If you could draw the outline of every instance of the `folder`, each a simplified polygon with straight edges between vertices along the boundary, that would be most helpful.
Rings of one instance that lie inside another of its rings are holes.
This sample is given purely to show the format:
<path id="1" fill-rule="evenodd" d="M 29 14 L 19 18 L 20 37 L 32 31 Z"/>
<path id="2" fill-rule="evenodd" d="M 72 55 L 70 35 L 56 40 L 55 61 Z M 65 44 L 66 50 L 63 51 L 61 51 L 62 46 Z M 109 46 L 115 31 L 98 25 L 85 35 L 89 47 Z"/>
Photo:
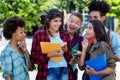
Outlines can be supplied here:
<path id="1" fill-rule="evenodd" d="M 106 58 L 106 54 L 104 54 L 102 55 L 97 58 L 87 61 L 85 61 L 86 66 L 88 66 L 92 67 L 95 71 L 99 71 L 105 69 L 107 66 Z M 101 78 L 105 75 L 99 75 L 93 76 L 95 75 L 89 75 L 90 80 L 101 80 Z"/>
<path id="2" fill-rule="evenodd" d="M 48 54 L 55 51 L 61 50 L 61 44 L 59 43 L 47 42 L 40 42 L 41 49 L 43 54 Z"/>
<path id="3" fill-rule="evenodd" d="M 41 48 L 42 54 L 48 54 L 55 51 L 61 50 L 61 44 L 60 43 L 46 42 L 40 42 L 40 46 Z M 53 61 L 57 61 L 61 62 L 62 60 L 62 56 L 60 57 L 51 57 L 50 60 Z"/>
<path id="4" fill-rule="evenodd" d="M 75 54 L 76 55 L 76 52 L 73 50 L 78 50 L 79 48 L 78 44 L 77 44 L 71 49 L 73 57 Z M 77 69 L 76 64 L 75 64 L 73 65 L 72 66 L 72 70 L 75 71 L 76 67 Z M 77 60 L 78 58 L 78 56 L 75 56 L 76 58 Z"/>
<path id="5" fill-rule="evenodd" d="M 62 62 L 62 56 L 60 57 L 51 57 L 50 60 L 56 62 Z"/>

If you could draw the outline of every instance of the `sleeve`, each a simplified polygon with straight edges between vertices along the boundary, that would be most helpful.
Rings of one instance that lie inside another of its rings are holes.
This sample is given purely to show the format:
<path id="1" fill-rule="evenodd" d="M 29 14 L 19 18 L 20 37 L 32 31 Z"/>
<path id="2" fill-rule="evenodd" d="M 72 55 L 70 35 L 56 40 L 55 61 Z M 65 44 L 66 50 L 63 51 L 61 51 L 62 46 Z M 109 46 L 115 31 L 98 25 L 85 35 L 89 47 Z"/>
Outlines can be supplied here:
<path id="1" fill-rule="evenodd" d="M 115 68 L 116 64 L 115 66 L 115 60 L 113 58 L 114 56 L 111 48 L 107 45 L 107 44 L 103 46 L 102 49 L 102 53 L 106 53 L 107 65 L 109 67 Z"/>
<path id="2" fill-rule="evenodd" d="M 39 33 L 39 35 L 37 31 L 34 35 L 32 43 L 31 54 L 31 62 L 35 64 L 38 64 L 39 65 L 48 61 L 49 59 L 48 57 L 47 59 L 47 54 L 42 54 L 40 46 L 40 37 L 44 36 L 44 35 Z"/>
<path id="3" fill-rule="evenodd" d="M 111 33 L 111 37 L 110 35 L 111 39 L 112 46 L 115 56 L 117 56 L 119 59 L 120 57 L 120 38 L 116 33 L 112 32 Z"/>
<path id="4" fill-rule="evenodd" d="M 83 37 L 81 35 L 79 43 L 79 50 L 82 51 L 82 45 Z"/>
<path id="5" fill-rule="evenodd" d="M 91 48 L 91 44 L 89 44 L 87 48 L 85 57 L 84 61 L 84 65 L 82 66 L 78 65 L 79 69 L 81 70 L 85 70 L 86 67 L 85 62 L 86 61 L 90 58 L 90 55 L 86 54 L 88 53 L 90 48 Z"/>
<path id="6" fill-rule="evenodd" d="M 70 40 L 71 42 L 70 37 L 67 33 L 61 33 L 61 35 L 63 38 L 62 37 L 63 41 L 67 42 L 67 45 L 68 49 L 64 54 L 65 57 L 67 62 L 69 63 L 70 59 L 71 61 L 72 56 L 71 49 L 71 45 Z"/>
<path id="7" fill-rule="evenodd" d="M 1 57 L 1 61 L 2 65 L 3 75 L 2 74 L 3 78 L 5 78 L 10 75 L 12 74 L 12 59 L 10 55 L 10 51 L 6 50 L 4 50 L 3 52 L 2 50 Z"/>

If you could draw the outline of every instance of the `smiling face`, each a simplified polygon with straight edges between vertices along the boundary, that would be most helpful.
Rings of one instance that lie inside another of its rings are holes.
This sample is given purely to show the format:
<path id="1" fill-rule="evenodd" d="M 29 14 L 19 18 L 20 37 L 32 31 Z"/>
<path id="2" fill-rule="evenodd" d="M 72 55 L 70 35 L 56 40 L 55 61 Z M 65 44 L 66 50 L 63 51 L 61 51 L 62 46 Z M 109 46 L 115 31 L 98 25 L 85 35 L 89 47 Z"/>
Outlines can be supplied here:
<path id="1" fill-rule="evenodd" d="M 53 19 L 49 22 L 50 27 L 49 28 L 50 31 L 54 31 L 57 32 L 61 26 L 62 25 L 62 21 L 61 17 L 57 17 Z"/>
<path id="2" fill-rule="evenodd" d="M 72 15 L 69 19 L 67 23 L 67 28 L 68 32 L 73 33 L 77 32 L 78 30 L 81 26 L 82 22 L 79 17 L 78 17 L 74 15 Z"/>
<path id="3" fill-rule="evenodd" d="M 93 27 L 94 26 L 90 23 L 88 23 L 86 30 L 86 38 L 95 38 L 95 33 Z"/>
<path id="4" fill-rule="evenodd" d="M 18 43 L 20 41 L 24 41 L 26 37 L 26 35 L 24 31 L 24 27 L 18 27 L 14 33 L 13 34 L 12 39 L 16 40 Z"/>

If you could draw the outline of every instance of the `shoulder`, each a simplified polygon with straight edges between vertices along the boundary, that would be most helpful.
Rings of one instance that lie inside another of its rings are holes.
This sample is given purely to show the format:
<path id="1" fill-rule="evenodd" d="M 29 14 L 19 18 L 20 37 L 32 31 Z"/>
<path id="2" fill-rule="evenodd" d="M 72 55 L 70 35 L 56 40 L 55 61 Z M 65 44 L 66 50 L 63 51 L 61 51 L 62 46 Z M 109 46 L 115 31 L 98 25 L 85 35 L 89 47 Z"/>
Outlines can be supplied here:
<path id="1" fill-rule="evenodd" d="M 104 47 L 109 47 L 109 46 L 106 42 L 102 41 L 98 43 L 101 45 L 99 46 Z"/>
<path id="2" fill-rule="evenodd" d="M 12 49 L 10 45 L 11 44 L 7 44 L 5 48 L 2 50 L 1 55 L 2 57 L 9 56 L 11 54 L 13 53 L 11 53 Z"/>
<path id="3" fill-rule="evenodd" d="M 67 32 L 61 31 L 60 32 L 60 36 L 63 41 L 70 41 L 71 40 L 69 34 Z"/>
<path id="4" fill-rule="evenodd" d="M 112 50 L 111 47 L 108 45 L 109 44 L 103 41 L 101 41 L 99 46 L 100 50 L 104 51 L 105 52 L 111 52 L 112 54 Z"/>
<path id="5" fill-rule="evenodd" d="M 37 30 L 34 35 L 40 34 L 44 34 L 45 32 L 45 30 Z"/>
<path id="6" fill-rule="evenodd" d="M 37 30 L 34 34 L 33 38 L 36 38 L 45 36 L 46 34 L 45 30 Z"/>
<path id="7" fill-rule="evenodd" d="M 83 40 L 83 36 L 82 36 L 78 34 L 77 35 L 80 40 Z"/>
<path id="8" fill-rule="evenodd" d="M 120 36 L 116 33 L 112 31 L 111 30 L 110 35 L 111 40 L 114 44 L 116 41 L 116 43 L 120 42 Z"/>
<path id="9" fill-rule="evenodd" d="M 69 36 L 69 34 L 65 31 L 60 31 L 60 35 Z"/>
<path id="10" fill-rule="evenodd" d="M 116 33 L 112 31 L 110 31 L 110 35 L 113 36 L 118 36 L 117 33 Z"/>

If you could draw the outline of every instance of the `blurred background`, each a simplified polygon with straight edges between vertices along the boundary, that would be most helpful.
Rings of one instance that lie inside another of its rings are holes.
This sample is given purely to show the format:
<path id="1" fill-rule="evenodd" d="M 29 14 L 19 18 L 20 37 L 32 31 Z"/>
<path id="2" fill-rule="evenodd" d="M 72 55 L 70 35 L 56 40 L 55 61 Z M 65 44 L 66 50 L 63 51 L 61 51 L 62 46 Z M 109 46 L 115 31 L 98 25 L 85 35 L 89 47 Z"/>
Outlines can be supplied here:
<path id="1" fill-rule="evenodd" d="M 32 38 L 35 31 L 43 28 L 44 21 L 48 10 L 50 10 L 52 8 L 56 8 L 60 10 L 63 13 L 64 17 L 64 24 L 66 24 L 66 22 L 71 12 L 80 12 L 83 16 L 83 21 L 81 29 L 78 31 L 81 36 L 82 34 L 82 33 L 86 27 L 86 23 L 87 24 L 89 20 L 88 5 L 91 0 L 0 0 L 0 52 L 1 54 L 1 50 L 5 47 L 5 45 L 9 42 L 5 40 L 2 33 L 2 26 L 3 24 L 6 19 L 15 15 L 23 18 L 26 22 L 26 26 L 25 31 L 27 35 L 27 39 L 26 40 L 29 53 L 31 49 Z M 120 34 L 120 0 L 103 0 L 104 1 L 106 1 L 111 7 L 111 12 L 107 14 L 107 18 L 105 22 L 106 27 L 107 27 L 118 34 Z M 117 63 L 116 72 L 117 76 L 116 80 L 120 80 L 117 78 L 120 78 L 120 68 L 118 68 L 120 65 L 120 64 L 118 61 Z M 35 80 L 36 72 L 36 70 L 35 70 L 31 72 L 30 73 L 30 80 Z M 78 78 L 80 80 L 81 80 L 82 71 L 79 71 Z M 0 68 L 0 80 L 5 80 L 2 77 L 2 71 Z M 101 1 L 102 1 L 102 0 L 98 0 Z M 1 66 L 1 62 L 0 64 Z"/>

